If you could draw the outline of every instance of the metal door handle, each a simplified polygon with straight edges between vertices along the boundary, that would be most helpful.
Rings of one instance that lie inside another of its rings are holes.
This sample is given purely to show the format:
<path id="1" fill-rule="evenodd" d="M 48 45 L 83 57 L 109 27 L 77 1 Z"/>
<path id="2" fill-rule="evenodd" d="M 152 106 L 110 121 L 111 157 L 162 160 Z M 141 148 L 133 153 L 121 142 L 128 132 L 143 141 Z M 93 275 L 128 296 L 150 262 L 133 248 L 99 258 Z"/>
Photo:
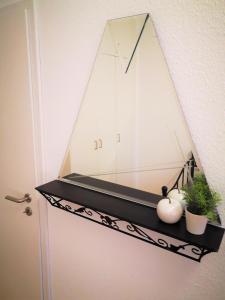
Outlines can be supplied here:
<path id="1" fill-rule="evenodd" d="M 16 198 L 12 196 L 8 195 L 4 198 L 6 199 L 17 203 L 28 202 L 28 203 L 32 201 L 30 200 L 32 200 L 30 195 L 28 194 L 29 193 L 25 194 L 23 198 Z"/>

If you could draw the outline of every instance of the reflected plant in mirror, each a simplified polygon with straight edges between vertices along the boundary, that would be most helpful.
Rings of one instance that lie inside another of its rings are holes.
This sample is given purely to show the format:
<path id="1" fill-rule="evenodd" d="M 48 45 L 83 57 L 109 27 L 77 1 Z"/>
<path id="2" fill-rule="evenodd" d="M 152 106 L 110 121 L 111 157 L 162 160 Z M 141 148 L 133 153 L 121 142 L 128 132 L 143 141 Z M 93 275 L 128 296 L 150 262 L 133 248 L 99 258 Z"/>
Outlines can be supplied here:
<path id="1" fill-rule="evenodd" d="M 146 204 L 150 206 L 154 204 L 148 202 L 148 193 L 161 195 L 162 186 L 168 186 L 168 191 L 175 187 L 179 188 L 187 181 L 190 174 L 195 168 L 200 167 L 199 162 L 176 92 L 172 79 L 149 13 L 134 16 L 111 20 L 107 21 L 88 84 L 59 176 L 60 180 L 126 199 Z"/>

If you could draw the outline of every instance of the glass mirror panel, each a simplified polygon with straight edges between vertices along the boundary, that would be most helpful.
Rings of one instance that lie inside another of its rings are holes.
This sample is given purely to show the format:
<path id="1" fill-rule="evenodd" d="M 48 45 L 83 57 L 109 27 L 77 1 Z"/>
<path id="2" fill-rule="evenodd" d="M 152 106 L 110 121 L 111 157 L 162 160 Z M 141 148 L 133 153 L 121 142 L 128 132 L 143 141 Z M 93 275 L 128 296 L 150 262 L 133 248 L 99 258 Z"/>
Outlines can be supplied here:
<path id="1" fill-rule="evenodd" d="M 198 163 L 195 149 L 177 97 L 175 89 L 169 73 L 167 64 L 152 22 L 148 14 L 134 16 L 108 21 L 106 25 L 86 91 L 59 176 L 61 180 L 74 184 L 83 185 L 91 189 L 97 189 L 90 177 L 160 195 L 162 186 L 172 187 L 183 167 L 193 154 Z M 104 188 L 104 181 L 100 191 L 111 194 L 110 188 Z"/>

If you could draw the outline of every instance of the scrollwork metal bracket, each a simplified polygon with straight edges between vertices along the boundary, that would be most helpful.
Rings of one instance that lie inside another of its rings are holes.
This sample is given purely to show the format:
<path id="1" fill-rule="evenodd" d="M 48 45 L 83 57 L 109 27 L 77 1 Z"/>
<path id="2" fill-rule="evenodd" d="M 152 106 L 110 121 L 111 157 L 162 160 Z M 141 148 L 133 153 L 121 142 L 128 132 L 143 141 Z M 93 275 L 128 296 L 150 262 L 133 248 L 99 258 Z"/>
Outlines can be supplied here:
<path id="1" fill-rule="evenodd" d="M 176 239 L 177 243 L 174 244 L 165 240 L 166 235 L 163 235 L 163 238 L 153 238 L 147 233 L 143 229 L 143 228 L 127 221 L 121 219 L 115 218 L 93 209 L 68 202 L 65 200 L 43 192 L 40 192 L 47 200 L 51 205 L 55 207 L 71 213 L 107 227 L 138 239 L 149 243 L 153 245 L 182 256 L 186 257 L 195 261 L 200 262 L 203 256 L 213 251 L 204 248 L 177 240 Z M 151 230 L 145 229 L 149 232 Z"/>

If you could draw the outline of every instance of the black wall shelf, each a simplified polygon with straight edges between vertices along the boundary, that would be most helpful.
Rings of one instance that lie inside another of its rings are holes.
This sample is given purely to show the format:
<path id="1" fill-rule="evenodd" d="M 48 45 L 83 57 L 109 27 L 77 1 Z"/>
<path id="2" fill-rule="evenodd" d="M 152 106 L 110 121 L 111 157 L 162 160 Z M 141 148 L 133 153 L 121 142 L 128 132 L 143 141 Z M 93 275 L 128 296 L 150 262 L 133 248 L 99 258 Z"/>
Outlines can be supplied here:
<path id="1" fill-rule="evenodd" d="M 193 235 L 187 232 L 184 216 L 178 223 L 170 225 L 164 223 L 157 217 L 156 209 L 142 204 L 129 201 L 113 196 L 66 183 L 59 180 L 55 180 L 36 188 L 47 200 L 52 206 L 74 214 L 100 224 L 107 227 L 144 241 L 156 246 L 199 262 L 201 261 L 202 257 L 209 253 L 218 251 L 224 234 L 224 228 L 210 224 L 207 225 L 206 232 L 202 235 Z M 162 198 L 161 196 L 136 190 L 131 188 L 120 186 L 128 194 L 136 193 L 142 198 L 156 205 L 158 201 Z M 163 235 L 163 236 L 156 239 L 151 237 L 146 229 L 149 229 Z M 176 240 L 172 243 L 168 241 L 167 236 Z M 99 180 L 99 184 L 103 184 L 102 180 Z M 118 185 L 112 184 L 118 187 Z"/>

